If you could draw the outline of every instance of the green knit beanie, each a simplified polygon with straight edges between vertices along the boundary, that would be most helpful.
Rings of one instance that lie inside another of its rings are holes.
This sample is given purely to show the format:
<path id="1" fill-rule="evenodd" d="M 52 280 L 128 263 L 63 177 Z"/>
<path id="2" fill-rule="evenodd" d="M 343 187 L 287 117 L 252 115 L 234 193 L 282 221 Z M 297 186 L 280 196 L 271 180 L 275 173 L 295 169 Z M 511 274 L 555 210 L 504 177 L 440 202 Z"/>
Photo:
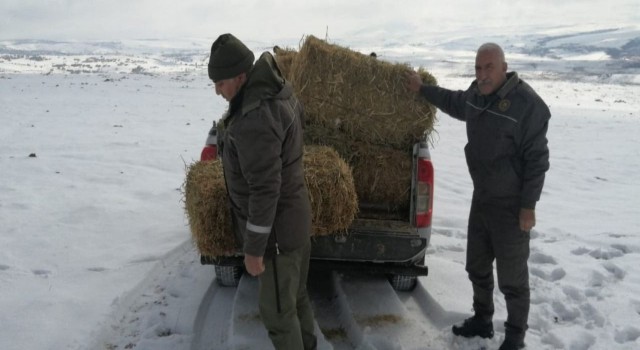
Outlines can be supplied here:
<path id="1" fill-rule="evenodd" d="M 214 82 L 235 77 L 239 74 L 249 72 L 253 65 L 254 59 L 254 54 L 241 41 L 231 34 L 221 34 L 212 45 L 210 59 L 208 66 L 208 75 Z"/>

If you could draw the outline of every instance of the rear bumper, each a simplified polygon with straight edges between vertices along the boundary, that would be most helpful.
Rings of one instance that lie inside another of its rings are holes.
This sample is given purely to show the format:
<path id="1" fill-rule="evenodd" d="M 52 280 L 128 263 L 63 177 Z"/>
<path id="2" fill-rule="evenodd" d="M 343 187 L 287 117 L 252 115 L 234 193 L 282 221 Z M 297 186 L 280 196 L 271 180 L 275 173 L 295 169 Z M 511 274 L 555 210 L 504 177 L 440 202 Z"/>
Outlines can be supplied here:
<path id="1" fill-rule="evenodd" d="M 428 276 L 428 267 L 423 265 L 414 264 L 410 265 L 400 265 L 392 263 L 377 263 L 367 262 L 347 261 L 325 260 L 318 260 L 312 259 L 311 264 L 311 268 L 317 270 L 353 271 L 365 274 L 386 274 L 412 276 Z"/>
<path id="2" fill-rule="evenodd" d="M 353 231 L 346 235 L 331 235 L 312 238 L 311 255 L 311 268 L 321 270 L 346 270 L 367 273 L 376 273 L 415 276 L 427 276 L 429 267 L 423 265 L 428 241 L 420 236 L 403 233 Z M 226 257 L 217 257 L 201 256 L 201 263 L 223 266 L 243 266 L 244 262 L 243 255 Z"/>
<path id="3" fill-rule="evenodd" d="M 315 270 L 330 271 L 349 271 L 370 274 L 387 274 L 411 276 L 428 276 L 428 267 L 421 264 L 413 264 L 405 265 L 393 263 L 381 263 L 357 261 L 337 260 L 325 260 L 312 258 L 310 268 Z M 201 264 L 206 265 L 229 266 L 243 266 L 244 259 L 240 256 L 228 257 L 215 257 L 201 256 Z"/>

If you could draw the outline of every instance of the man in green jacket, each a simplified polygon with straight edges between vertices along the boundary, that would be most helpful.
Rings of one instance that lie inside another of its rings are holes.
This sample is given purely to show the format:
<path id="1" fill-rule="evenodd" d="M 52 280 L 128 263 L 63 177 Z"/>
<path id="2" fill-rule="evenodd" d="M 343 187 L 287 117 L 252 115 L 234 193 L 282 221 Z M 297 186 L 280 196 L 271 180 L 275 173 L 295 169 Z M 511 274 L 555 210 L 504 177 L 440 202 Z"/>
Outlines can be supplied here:
<path id="1" fill-rule="evenodd" d="M 305 184 L 303 168 L 303 108 L 293 93 L 291 85 L 284 80 L 274 59 L 267 51 L 254 63 L 254 55 L 243 43 L 231 34 L 222 34 L 212 45 L 208 73 L 215 86 L 215 91 L 230 103 L 224 123 L 221 150 L 223 167 L 236 234 L 242 239 L 245 267 L 248 273 L 259 278 L 259 307 L 262 320 L 276 349 L 288 350 L 299 349 L 316 349 L 317 341 L 314 331 L 314 317 L 306 287 L 310 255 L 311 208 Z"/>
<path id="2" fill-rule="evenodd" d="M 466 270 L 473 286 L 473 307 L 476 315 L 451 328 L 456 336 L 493 338 L 492 316 L 494 312 L 493 295 L 494 282 L 492 263 L 496 261 L 499 288 L 505 297 L 508 315 L 505 325 L 505 338 L 499 350 L 522 349 L 524 344 L 530 301 L 528 266 L 530 231 L 535 224 L 535 206 L 540 197 L 546 172 L 549 168 L 549 153 L 546 136 L 550 114 L 548 107 L 532 88 L 513 72 L 508 73 L 503 51 L 496 43 L 485 43 L 477 51 L 475 67 L 476 79 L 466 91 L 453 91 L 434 86 L 423 85 L 419 75 L 413 72 L 408 75 L 407 89 L 419 94 L 447 114 L 466 123 L 468 142 L 464 149 L 474 188 L 468 225 Z"/>

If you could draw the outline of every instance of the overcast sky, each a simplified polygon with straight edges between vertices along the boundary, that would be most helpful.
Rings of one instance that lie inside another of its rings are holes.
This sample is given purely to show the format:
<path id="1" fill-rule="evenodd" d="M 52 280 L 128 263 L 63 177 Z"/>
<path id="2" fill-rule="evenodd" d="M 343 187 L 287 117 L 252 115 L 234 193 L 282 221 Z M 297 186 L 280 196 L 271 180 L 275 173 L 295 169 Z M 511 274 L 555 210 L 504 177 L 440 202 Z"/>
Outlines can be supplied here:
<path id="1" fill-rule="evenodd" d="M 212 38 L 224 32 L 231 32 L 245 38 L 258 40 L 278 38 L 294 38 L 309 34 L 337 38 L 359 30 L 374 30 L 378 28 L 417 28 L 443 32 L 461 26 L 476 26 L 480 28 L 515 28 L 533 25 L 563 26 L 584 24 L 590 27 L 634 26 L 640 24 L 640 0 L 572 0 L 566 1 L 544 0 L 479 1 L 473 0 L 379 0 L 330 0 L 320 1 L 288 0 L 245 0 L 241 1 L 197 0 L 1 0 L 0 5 L 0 40 L 26 39 L 73 40 L 165 39 L 172 38 Z"/>

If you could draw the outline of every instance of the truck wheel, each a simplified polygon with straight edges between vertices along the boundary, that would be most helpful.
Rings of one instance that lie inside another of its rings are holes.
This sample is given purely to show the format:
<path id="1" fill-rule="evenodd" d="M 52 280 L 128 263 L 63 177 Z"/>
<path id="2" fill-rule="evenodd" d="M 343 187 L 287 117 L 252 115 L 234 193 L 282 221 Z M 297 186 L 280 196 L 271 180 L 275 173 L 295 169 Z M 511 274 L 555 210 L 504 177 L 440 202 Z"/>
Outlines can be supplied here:
<path id="1" fill-rule="evenodd" d="M 215 265 L 216 280 L 221 286 L 232 287 L 238 286 L 241 277 L 244 269 L 240 266 L 223 266 Z"/>
<path id="2" fill-rule="evenodd" d="M 388 278 L 393 288 L 398 291 L 409 291 L 413 290 L 416 286 L 417 282 L 417 276 L 397 275 L 392 275 Z"/>

